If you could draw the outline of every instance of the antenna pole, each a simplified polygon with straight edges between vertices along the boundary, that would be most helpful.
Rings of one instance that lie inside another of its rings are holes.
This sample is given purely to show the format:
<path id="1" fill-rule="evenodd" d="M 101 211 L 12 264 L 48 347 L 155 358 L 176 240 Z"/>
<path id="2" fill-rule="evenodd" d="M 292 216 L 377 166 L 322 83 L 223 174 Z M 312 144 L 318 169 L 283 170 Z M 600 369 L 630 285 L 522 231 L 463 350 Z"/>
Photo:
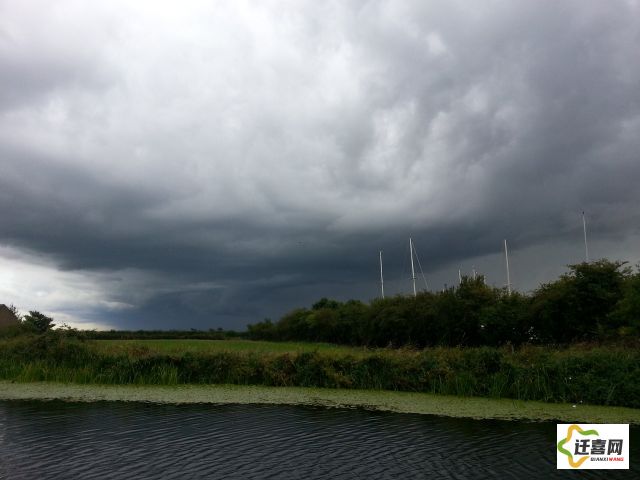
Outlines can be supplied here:
<path id="1" fill-rule="evenodd" d="M 587 241 L 587 235 L 586 222 L 585 213 L 584 211 L 582 212 L 583 228 L 584 235 L 585 255 L 586 263 L 589 263 L 589 257 Z"/>
<path id="2" fill-rule="evenodd" d="M 510 276 L 509 265 L 508 252 L 507 241 L 505 238 L 504 243 L 505 258 L 506 264 L 507 284 L 507 291 L 510 296 L 511 293 L 511 287 Z"/>
<path id="3" fill-rule="evenodd" d="M 384 293 L 384 285 L 383 274 L 382 255 L 382 251 L 379 251 L 380 271 L 381 292 L 381 298 L 383 299 L 385 298 Z"/>
<path id="4" fill-rule="evenodd" d="M 414 267 L 413 252 L 413 247 L 412 240 L 410 237 L 409 242 L 411 258 L 411 269 L 413 288 L 413 293 L 415 298 L 417 296 L 416 289 L 416 285 L 415 281 L 416 279 Z"/>

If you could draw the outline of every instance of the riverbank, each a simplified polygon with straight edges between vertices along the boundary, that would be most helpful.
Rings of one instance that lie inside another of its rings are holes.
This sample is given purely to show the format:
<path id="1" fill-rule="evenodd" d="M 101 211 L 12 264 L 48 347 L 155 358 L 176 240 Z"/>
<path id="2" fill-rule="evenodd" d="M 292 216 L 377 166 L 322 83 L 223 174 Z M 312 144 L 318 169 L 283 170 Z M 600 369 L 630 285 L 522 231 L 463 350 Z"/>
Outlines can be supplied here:
<path id="1" fill-rule="evenodd" d="M 401 349 L 358 350 L 321 344 L 292 345 L 264 342 L 253 344 L 222 341 L 201 342 L 194 346 L 170 343 L 154 347 L 132 343 L 102 344 L 75 338 L 56 332 L 43 335 L 0 340 L 0 381 L 28 384 L 34 382 L 82 385 L 138 385 L 177 388 L 182 386 L 225 385 L 272 387 L 297 387 L 327 390 L 379 391 L 432 394 L 465 398 L 503 399 L 507 401 L 542 402 L 549 404 L 596 405 L 640 409 L 640 349 L 627 347 L 579 345 L 562 348 L 527 346 L 518 349 L 502 348 L 440 348 L 419 350 Z"/>
<path id="2" fill-rule="evenodd" d="M 421 393 L 294 387 L 281 387 L 218 385 L 140 386 L 130 385 L 88 385 L 45 382 L 19 383 L 0 381 L 0 400 L 58 400 L 80 402 L 116 401 L 180 404 L 198 403 L 209 404 L 272 404 L 318 406 L 336 408 L 361 408 L 371 410 L 481 419 L 577 422 L 582 423 L 626 423 L 640 425 L 640 409 L 585 405 L 559 404 L 530 401 L 449 396 Z"/>

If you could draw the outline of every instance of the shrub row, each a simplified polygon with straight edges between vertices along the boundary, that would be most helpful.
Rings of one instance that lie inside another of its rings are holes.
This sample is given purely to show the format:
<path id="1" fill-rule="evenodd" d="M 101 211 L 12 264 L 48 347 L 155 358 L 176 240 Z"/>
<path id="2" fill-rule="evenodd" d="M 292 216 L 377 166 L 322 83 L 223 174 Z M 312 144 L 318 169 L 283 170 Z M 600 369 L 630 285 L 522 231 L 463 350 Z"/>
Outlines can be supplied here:
<path id="1" fill-rule="evenodd" d="M 498 346 L 507 344 L 518 345 L 527 343 L 550 344 L 632 338 L 640 337 L 640 272 L 633 272 L 621 262 L 601 261 L 572 265 L 569 272 L 553 282 L 542 285 L 531 294 L 509 293 L 505 288 L 496 288 L 486 285 L 483 278 L 462 278 L 461 284 L 438 292 L 423 292 L 414 297 L 400 296 L 375 300 L 368 304 L 355 300 L 340 302 L 324 298 L 309 308 L 298 308 L 288 313 L 275 323 L 267 320 L 248 326 L 249 338 L 264 340 L 306 341 L 375 346 Z"/>

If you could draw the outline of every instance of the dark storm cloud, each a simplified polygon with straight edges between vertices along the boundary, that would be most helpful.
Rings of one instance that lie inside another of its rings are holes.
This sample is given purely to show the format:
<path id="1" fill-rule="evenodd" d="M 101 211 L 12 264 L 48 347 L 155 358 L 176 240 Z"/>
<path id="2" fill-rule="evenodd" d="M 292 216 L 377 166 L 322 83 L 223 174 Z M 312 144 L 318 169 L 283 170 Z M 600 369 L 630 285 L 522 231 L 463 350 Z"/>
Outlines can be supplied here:
<path id="1" fill-rule="evenodd" d="M 370 298 L 377 294 L 377 250 L 384 250 L 390 291 L 402 291 L 407 274 L 407 236 L 415 237 L 423 266 L 434 285 L 453 281 L 461 264 L 483 266 L 496 278 L 502 238 L 509 238 L 521 269 L 520 288 L 531 288 L 560 265 L 577 259 L 563 257 L 567 245 L 580 243 L 580 212 L 586 209 L 599 256 L 636 260 L 640 255 L 628 239 L 639 237 L 640 121 L 640 12 L 637 2 L 623 0 L 605 3 L 572 1 L 486 2 L 374 2 L 217 4 L 216 8 L 188 2 L 178 10 L 169 3 L 122 3 L 96 9 L 71 2 L 0 4 L 0 209 L 0 243 L 51 260 L 54 270 L 86 275 L 103 303 L 91 309 L 88 299 L 77 310 L 69 292 L 44 305 L 75 317 L 125 327 L 238 327 L 323 296 Z"/>

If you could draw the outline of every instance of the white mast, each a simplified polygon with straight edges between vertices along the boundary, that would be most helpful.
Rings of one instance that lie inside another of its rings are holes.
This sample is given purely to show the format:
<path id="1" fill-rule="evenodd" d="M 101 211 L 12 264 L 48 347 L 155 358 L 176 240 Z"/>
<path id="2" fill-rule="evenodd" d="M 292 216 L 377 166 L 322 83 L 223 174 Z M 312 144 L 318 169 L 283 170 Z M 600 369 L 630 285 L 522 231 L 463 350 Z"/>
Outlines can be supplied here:
<path id="1" fill-rule="evenodd" d="M 458 272 L 459 276 L 458 274 L 459 278 L 459 284 L 463 283 L 462 282 L 462 279 L 461 270 L 460 268 Z"/>
<path id="2" fill-rule="evenodd" d="M 385 298 L 384 293 L 384 285 L 383 274 L 382 255 L 382 251 L 379 251 L 380 271 L 381 292 L 381 298 L 383 299 Z"/>
<path id="3" fill-rule="evenodd" d="M 584 237 L 585 251 L 585 258 L 587 263 L 589 263 L 589 257 L 587 241 L 587 235 L 586 224 L 585 213 L 584 211 L 582 212 L 583 226 Z"/>
<path id="4" fill-rule="evenodd" d="M 411 258 L 411 271 L 412 277 L 413 289 L 414 297 L 418 296 L 417 295 L 416 290 L 416 285 L 415 281 L 416 279 L 414 267 L 413 254 L 413 246 L 411 237 L 410 236 L 409 242 Z"/>
<path id="5" fill-rule="evenodd" d="M 506 264 L 507 284 L 507 291 L 510 296 L 511 293 L 511 289 L 510 276 L 509 265 L 508 254 L 507 241 L 505 238 L 504 243 L 505 258 Z"/>

